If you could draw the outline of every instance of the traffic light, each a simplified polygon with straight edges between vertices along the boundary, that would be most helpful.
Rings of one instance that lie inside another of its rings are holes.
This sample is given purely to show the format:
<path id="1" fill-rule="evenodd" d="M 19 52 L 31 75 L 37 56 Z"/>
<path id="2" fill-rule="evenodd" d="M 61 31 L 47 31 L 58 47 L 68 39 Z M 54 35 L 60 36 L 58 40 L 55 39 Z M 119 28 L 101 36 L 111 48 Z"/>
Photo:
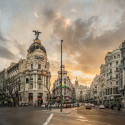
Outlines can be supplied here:
<path id="1" fill-rule="evenodd" d="M 27 77 L 26 79 L 26 83 L 29 83 L 29 79 Z"/>

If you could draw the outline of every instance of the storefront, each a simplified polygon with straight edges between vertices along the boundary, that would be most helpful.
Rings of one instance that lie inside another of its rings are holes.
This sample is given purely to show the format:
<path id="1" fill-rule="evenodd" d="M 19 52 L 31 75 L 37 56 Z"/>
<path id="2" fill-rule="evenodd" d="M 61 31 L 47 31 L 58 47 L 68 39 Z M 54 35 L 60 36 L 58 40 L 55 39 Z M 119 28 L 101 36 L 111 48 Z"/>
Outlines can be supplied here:
<path id="1" fill-rule="evenodd" d="M 42 100 L 43 94 L 42 93 L 38 93 L 38 106 L 41 106 L 43 103 L 43 98 Z"/>
<path id="2" fill-rule="evenodd" d="M 33 93 L 29 93 L 29 104 L 33 104 Z"/>

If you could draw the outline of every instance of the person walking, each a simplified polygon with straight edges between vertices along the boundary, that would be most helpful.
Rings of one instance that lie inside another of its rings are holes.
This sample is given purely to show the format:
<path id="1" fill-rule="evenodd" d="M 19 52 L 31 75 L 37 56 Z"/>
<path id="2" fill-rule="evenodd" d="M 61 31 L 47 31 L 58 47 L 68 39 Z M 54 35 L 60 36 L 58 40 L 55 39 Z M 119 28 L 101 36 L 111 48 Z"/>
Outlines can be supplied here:
<path id="1" fill-rule="evenodd" d="M 120 111 L 120 104 L 117 105 L 117 110 Z"/>

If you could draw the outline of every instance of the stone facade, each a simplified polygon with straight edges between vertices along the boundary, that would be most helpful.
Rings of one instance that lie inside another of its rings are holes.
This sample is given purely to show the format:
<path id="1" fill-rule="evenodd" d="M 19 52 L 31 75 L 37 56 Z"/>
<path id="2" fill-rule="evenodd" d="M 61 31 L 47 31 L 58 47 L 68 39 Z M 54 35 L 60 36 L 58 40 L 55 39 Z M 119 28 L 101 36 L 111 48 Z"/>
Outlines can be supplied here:
<path id="1" fill-rule="evenodd" d="M 119 99 L 120 95 L 120 94 L 118 90 L 119 85 L 118 84 L 118 67 L 120 63 L 121 59 L 121 53 L 120 48 L 116 49 L 111 52 L 108 52 L 105 58 L 105 82 L 106 80 L 105 87 L 105 94 L 106 92 L 105 100 L 109 101 L 109 103 L 117 103 L 116 101 L 118 97 Z"/>
<path id="2" fill-rule="evenodd" d="M 85 100 L 85 95 L 87 88 L 87 86 L 81 85 L 80 86 L 76 77 L 75 84 L 75 91 L 76 95 L 75 93 L 76 97 L 76 101 L 79 102 L 84 102 Z"/>
<path id="3" fill-rule="evenodd" d="M 98 86 L 99 91 L 98 89 L 99 93 L 98 91 L 99 95 L 99 99 L 100 103 L 104 103 L 103 102 L 105 99 L 106 91 L 105 86 L 106 88 L 105 84 L 106 86 L 105 75 L 105 64 L 101 64 L 100 69 L 100 76 Z"/>
<path id="4" fill-rule="evenodd" d="M 99 81 L 99 75 L 96 75 L 91 85 L 90 86 L 90 98 L 91 102 L 98 103 L 99 101 L 99 85 L 98 87 Z"/>
<path id="5" fill-rule="evenodd" d="M 120 48 L 121 52 L 121 62 L 119 66 L 119 80 L 118 78 L 119 86 L 119 91 L 121 95 L 121 102 L 124 107 L 125 107 L 125 41 L 124 41 L 121 46 L 121 50 Z"/>
<path id="6" fill-rule="evenodd" d="M 121 79 L 123 80 L 122 78 L 123 76 L 122 75 L 124 74 L 120 75 L 119 74 L 124 71 L 123 70 L 122 68 L 120 70 L 120 67 L 122 67 L 121 64 L 120 65 L 121 59 L 121 54 L 120 47 L 117 47 L 119 48 L 112 51 L 113 52 L 108 52 L 106 56 L 105 57 L 105 64 L 101 64 L 100 69 L 100 74 L 95 76 L 95 77 L 91 85 L 90 86 L 90 100 L 94 102 L 96 102 L 100 104 L 102 103 L 103 104 L 114 104 L 121 103 L 120 100 L 121 95 L 120 91 L 119 86 L 121 83 Z M 121 76 L 122 76 L 122 77 L 119 77 Z"/>
<path id="7" fill-rule="evenodd" d="M 62 66 L 62 88 L 63 102 L 70 101 L 72 101 L 74 98 L 74 93 L 75 95 L 74 91 L 73 84 L 72 84 L 70 79 L 68 75 L 67 77 L 67 71 L 65 71 L 65 66 Z M 56 79 L 53 85 L 52 91 L 52 95 L 54 99 L 55 97 L 58 102 L 60 99 L 60 89 L 61 75 L 61 71 L 58 71 L 58 76 L 57 81 Z"/>
<path id="8" fill-rule="evenodd" d="M 11 63 L 11 65 L 6 69 L 4 69 L 5 74 L 6 72 L 6 77 L 4 80 L 3 85 L 4 93 L 11 97 L 14 96 L 18 98 L 18 102 L 20 103 L 22 102 L 29 103 L 35 105 L 41 105 L 42 103 L 46 103 L 48 96 L 49 98 L 50 88 L 50 82 L 51 74 L 49 70 L 49 63 L 47 60 L 47 54 L 45 49 L 41 42 L 37 37 L 33 42 L 29 48 L 28 51 L 27 57 L 26 59 L 22 59 L 17 63 Z M 0 86 L 2 83 L 2 81 L 0 81 Z"/>

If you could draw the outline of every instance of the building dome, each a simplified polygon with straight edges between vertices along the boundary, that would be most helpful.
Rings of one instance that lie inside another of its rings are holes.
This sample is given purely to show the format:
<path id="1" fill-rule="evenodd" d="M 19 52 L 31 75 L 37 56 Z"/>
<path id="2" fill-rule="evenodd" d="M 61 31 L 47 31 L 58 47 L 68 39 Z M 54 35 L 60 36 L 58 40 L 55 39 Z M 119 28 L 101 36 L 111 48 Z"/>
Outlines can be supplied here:
<path id="1" fill-rule="evenodd" d="M 39 39 L 35 40 L 34 41 L 29 48 L 28 53 L 32 53 L 33 52 L 37 49 L 41 49 L 44 53 L 46 53 L 46 49 L 44 47 L 41 43 Z"/>

